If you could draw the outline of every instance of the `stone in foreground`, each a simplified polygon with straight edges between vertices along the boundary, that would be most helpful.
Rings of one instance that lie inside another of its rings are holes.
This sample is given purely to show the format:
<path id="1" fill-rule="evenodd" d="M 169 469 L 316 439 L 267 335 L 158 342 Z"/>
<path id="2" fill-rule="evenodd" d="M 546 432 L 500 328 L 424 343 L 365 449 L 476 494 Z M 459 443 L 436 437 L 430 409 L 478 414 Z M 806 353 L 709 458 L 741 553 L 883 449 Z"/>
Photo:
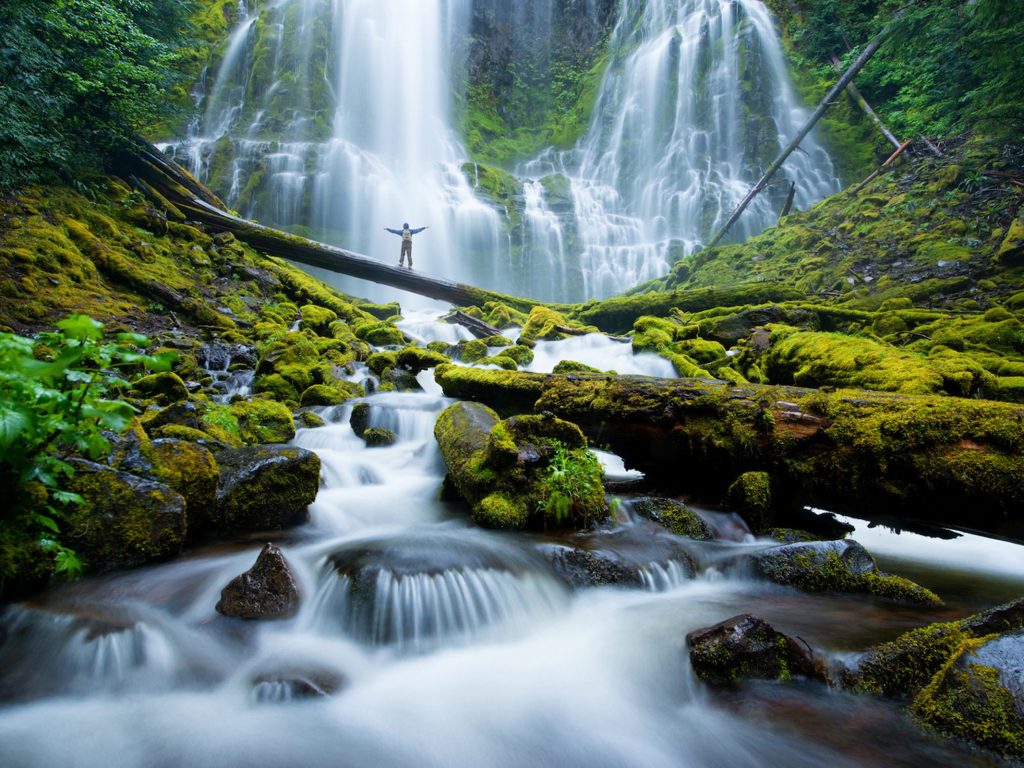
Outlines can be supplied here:
<path id="1" fill-rule="evenodd" d="M 289 567 L 279 548 L 269 543 L 264 546 L 252 568 L 234 579 L 223 589 L 216 610 L 223 615 L 247 619 L 268 620 L 289 618 L 295 615 L 299 609 L 300 597 L 299 591 Z"/>

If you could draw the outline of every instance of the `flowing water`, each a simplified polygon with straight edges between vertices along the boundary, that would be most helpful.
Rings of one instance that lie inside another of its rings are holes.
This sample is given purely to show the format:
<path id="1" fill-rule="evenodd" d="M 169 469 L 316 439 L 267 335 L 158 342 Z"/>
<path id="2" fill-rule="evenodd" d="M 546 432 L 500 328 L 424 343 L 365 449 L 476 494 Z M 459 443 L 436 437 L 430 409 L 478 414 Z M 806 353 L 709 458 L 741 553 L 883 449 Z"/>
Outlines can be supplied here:
<path id="1" fill-rule="evenodd" d="M 4 767 L 341 766 L 876 766 L 989 765 L 985 758 L 937 742 L 907 722 L 896 706 L 803 683 L 747 685 L 738 693 L 712 694 L 695 680 L 684 649 L 685 633 L 752 610 L 823 653 L 843 655 L 928 621 L 959 616 L 1024 591 L 1019 547 L 965 536 L 950 541 L 888 534 L 880 528 L 859 530 L 893 570 L 910 563 L 921 583 L 938 586 L 951 556 L 962 585 L 946 610 L 911 608 L 850 596 L 809 595 L 756 580 L 724 565 L 734 555 L 765 545 L 746 535 L 733 515 L 705 512 L 722 538 L 708 543 L 677 539 L 623 512 L 617 527 L 592 537 L 592 545 L 634 554 L 643 582 L 632 588 L 571 589 L 555 575 L 549 554 L 575 539 L 491 532 L 472 527 L 462 506 L 438 500 L 444 467 L 431 432 L 437 415 L 449 402 L 431 388 L 429 371 L 419 378 L 431 391 L 369 395 L 371 423 L 397 432 L 394 446 L 368 449 L 348 425 L 349 404 L 321 409 L 328 426 L 300 431 L 294 441 L 322 457 L 322 486 L 306 526 L 275 536 L 294 572 L 304 599 L 297 617 L 257 623 L 221 617 L 214 608 L 224 584 L 251 566 L 263 540 L 209 549 L 164 565 L 91 579 L 6 609 L 0 627 L 0 762 Z M 405 326 L 425 340 L 458 338 L 462 331 L 417 317 Z M 619 355 L 621 343 L 596 336 L 567 342 L 576 358 L 587 350 Z M 694 573 L 666 553 L 683 548 L 698 565 Z M 629 475 L 613 455 L 601 454 L 611 476 Z M 631 361 L 641 372 L 660 373 L 645 357 Z"/>
<path id="2" fill-rule="evenodd" d="M 517 170 L 522 188 L 499 200 L 460 142 L 454 105 L 467 54 L 473 11 L 512 15 L 513 44 L 528 48 L 537 68 L 549 67 L 551 2 L 506 5 L 482 0 L 240 0 L 237 22 L 219 59 L 196 87 L 200 115 L 183 139 L 163 146 L 244 215 L 370 255 L 385 262 L 397 261 L 399 241 L 384 228 L 431 226 L 413 239 L 417 268 L 458 281 L 545 300 L 571 301 L 607 296 L 662 274 L 711 235 L 808 115 L 795 96 L 771 20 L 761 0 L 619 0 L 605 73 L 589 130 L 572 151 L 547 151 Z M 828 155 L 811 135 L 786 163 L 773 186 L 759 197 L 734 230 L 740 238 L 775 222 L 790 179 L 796 183 L 796 205 L 805 206 L 840 188 Z M 355 293 L 377 299 L 394 297 L 372 286 L 329 275 L 327 279 Z M 596 4 L 587 2 L 577 10 L 598 25 Z"/>

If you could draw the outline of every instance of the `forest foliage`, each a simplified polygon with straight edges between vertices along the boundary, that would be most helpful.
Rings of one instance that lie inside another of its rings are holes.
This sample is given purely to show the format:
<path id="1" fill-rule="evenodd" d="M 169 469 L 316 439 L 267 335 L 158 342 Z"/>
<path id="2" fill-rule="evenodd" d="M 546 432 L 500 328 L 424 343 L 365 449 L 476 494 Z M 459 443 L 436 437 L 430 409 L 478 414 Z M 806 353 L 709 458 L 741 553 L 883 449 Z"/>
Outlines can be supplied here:
<path id="1" fill-rule="evenodd" d="M 17 3 L 0 3 L 0 26 L 4 30 L 0 50 L 0 187 L 58 178 L 72 182 L 80 173 L 101 168 L 104 159 L 176 105 L 165 97 L 166 90 L 181 77 L 175 59 L 187 36 L 194 0 L 22 0 Z"/>
<path id="2" fill-rule="evenodd" d="M 857 86 L 900 138 L 921 135 L 941 137 L 973 130 L 999 135 L 1019 134 L 1024 120 L 1024 79 L 1019 76 L 1019 62 L 1024 61 L 1024 8 L 1018 0 L 922 0 L 908 4 L 903 0 L 799 0 L 797 17 L 790 15 L 787 3 L 769 2 L 789 23 L 794 47 L 803 58 L 821 69 L 823 78 L 835 79 L 830 62 L 833 54 L 849 65 L 864 47 L 902 8 L 903 14 L 892 24 L 892 36 L 858 76 Z"/>

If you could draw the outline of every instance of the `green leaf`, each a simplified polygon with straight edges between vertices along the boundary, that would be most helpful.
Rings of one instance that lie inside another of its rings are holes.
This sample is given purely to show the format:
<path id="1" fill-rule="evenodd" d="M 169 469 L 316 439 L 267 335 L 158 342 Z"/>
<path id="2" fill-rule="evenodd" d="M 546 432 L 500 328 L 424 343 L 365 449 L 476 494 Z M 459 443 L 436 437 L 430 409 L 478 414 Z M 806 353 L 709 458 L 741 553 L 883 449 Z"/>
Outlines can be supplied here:
<path id="1" fill-rule="evenodd" d="M 32 420 L 30 414 L 24 410 L 5 402 L 0 402 L 0 451 L 6 453 L 31 424 Z"/>
<path id="2" fill-rule="evenodd" d="M 39 514 L 33 515 L 33 520 L 39 524 L 55 533 L 59 534 L 59 528 L 56 522 L 51 518 L 45 515 Z"/>
<path id="3" fill-rule="evenodd" d="M 143 348 L 147 347 L 149 343 L 148 337 L 142 334 L 130 332 L 117 333 L 116 338 L 119 343 L 126 344 L 131 344 Z"/>
<path id="4" fill-rule="evenodd" d="M 51 496 L 57 501 L 63 504 L 79 504 L 83 502 L 83 497 L 79 494 L 74 492 L 63 490 L 54 490 Z"/>
<path id="5" fill-rule="evenodd" d="M 72 315 L 56 324 L 63 331 L 68 338 L 82 340 L 91 340 L 96 341 L 102 339 L 102 324 L 87 315 Z"/>

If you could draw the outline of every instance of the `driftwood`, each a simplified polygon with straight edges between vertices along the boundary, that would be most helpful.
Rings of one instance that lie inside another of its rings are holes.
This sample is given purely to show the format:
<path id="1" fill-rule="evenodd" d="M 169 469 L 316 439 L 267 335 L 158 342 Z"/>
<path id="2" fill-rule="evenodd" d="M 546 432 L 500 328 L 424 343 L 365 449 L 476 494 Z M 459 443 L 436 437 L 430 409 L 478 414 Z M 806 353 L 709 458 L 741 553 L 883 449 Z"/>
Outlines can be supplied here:
<path id="1" fill-rule="evenodd" d="M 121 157 L 118 171 L 145 193 L 155 192 L 179 210 L 190 220 L 201 224 L 211 231 L 231 232 L 239 240 L 264 253 L 407 291 L 460 306 L 481 305 L 488 301 L 497 301 L 526 312 L 539 303 L 526 298 L 514 297 L 387 264 L 367 256 L 276 230 L 236 216 L 229 212 L 221 201 L 189 174 L 164 156 L 155 146 L 145 145 L 135 153 Z"/>
<path id="2" fill-rule="evenodd" d="M 912 141 L 908 139 L 894 152 L 890 155 L 882 165 L 856 186 L 850 190 L 849 194 L 854 195 L 856 194 L 879 175 L 897 159 L 909 145 Z"/>
<path id="3" fill-rule="evenodd" d="M 759 180 L 738 205 L 724 225 L 718 230 L 704 247 L 709 249 L 717 245 L 735 222 L 739 219 L 743 212 L 797 147 L 827 110 L 835 101 L 838 95 L 871 58 L 888 36 L 892 29 L 893 23 L 905 13 L 901 10 L 894 15 L 893 19 L 867 46 L 822 100 L 811 116 L 796 136 L 782 151 Z"/>
<path id="4" fill-rule="evenodd" d="M 487 338 L 493 336 L 501 335 L 501 331 L 497 328 L 486 323 L 463 312 L 456 310 L 442 318 L 445 322 L 452 324 L 457 324 L 467 328 L 476 338 Z"/>
<path id="5" fill-rule="evenodd" d="M 922 134 L 920 137 L 929 149 L 937 158 L 941 158 L 944 156 L 940 149 L 932 142 L 928 138 Z"/>
<path id="6" fill-rule="evenodd" d="M 856 86 L 852 81 L 847 84 L 846 88 L 847 92 L 864 112 L 888 141 L 898 148 L 901 143 L 877 114 L 860 92 Z M 836 55 L 832 54 L 831 58 L 834 69 L 838 72 L 841 72 L 841 65 L 840 61 Z"/>

